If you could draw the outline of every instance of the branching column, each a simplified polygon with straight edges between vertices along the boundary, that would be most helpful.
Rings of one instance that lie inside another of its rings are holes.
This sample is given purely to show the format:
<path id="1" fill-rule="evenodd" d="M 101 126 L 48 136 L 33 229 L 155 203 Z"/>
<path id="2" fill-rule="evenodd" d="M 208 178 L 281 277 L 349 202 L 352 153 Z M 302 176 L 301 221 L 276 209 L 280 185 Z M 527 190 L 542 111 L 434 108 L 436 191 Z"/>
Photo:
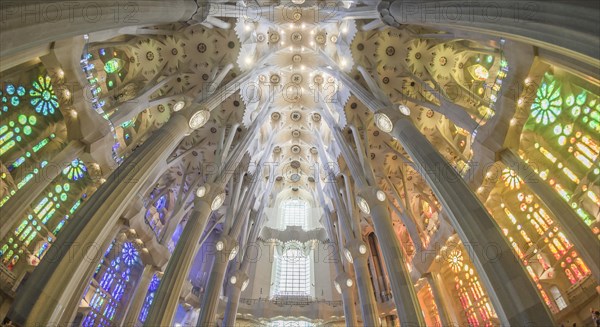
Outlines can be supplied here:
<path id="1" fill-rule="evenodd" d="M 395 119 L 393 124 L 384 124 L 387 117 L 379 116 L 378 126 L 386 130 L 399 141 L 413 160 L 417 169 L 428 183 L 446 211 L 455 229 L 463 242 L 474 247 L 471 258 L 487 291 L 502 324 L 509 326 L 522 326 L 533 324 L 540 326 L 554 326 L 552 317 L 537 292 L 528 275 L 502 234 L 499 227 L 483 205 L 458 173 L 437 151 L 409 119 L 405 118 Z M 386 243 L 385 239 L 380 239 L 381 245 Z M 389 113 L 397 118 L 399 113 Z"/>
<path id="2" fill-rule="evenodd" d="M 392 292 L 398 315 L 402 326 L 425 326 L 424 319 L 416 293 L 413 282 L 407 269 L 407 265 L 401 245 L 395 231 L 387 206 L 387 202 L 384 196 L 382 201 L 377 195 L 378 190 L 372 187 L 365 187 L 359 190 L 359 195 L 368 205 L 376 235 L 381 246 L 381 250 L 390 281 Z"/>
<path id="3" fill-rule="evenodd" d="M 83 285 L 88 281 L 103 253 L 99 247 L 109 236 L 111 228 L 116 225 L 120 215 L 137 194 L 141 186 L 155 167 L 166 162 L 167 158 L 181 139 L 190 131 L 187 118 L 182 115 L 175 115 L 161 129 L 157 131 L 117 169 L 86 203 L 81 209 L 76 212 L 25 284 L 15 300 L 10 316 L 12 320 L 22 325 L 41 324 L 58 324 L 68 321 L 70 308 L 64 307 L 73 298 L 80 297 L 78 285 Z"/>
<path id="4" fill-rule="evenodd" d="M 140 0 L 133 2 L 83 2 L 61 1 L 41 2 L 19 1 L 2 3 L 2 29 L 0 29 L 0 39 L 2 43 L 0 53 L 2 57 L 13 54 L 54 41 L 93 32 L 131 26 L 149 26 L 172 23 L 179 21 L 186 21 L 193 15 L 197 8 L 196 2 L 189 0 L 176 0 L 172 1 L 154 0 Z"/>
<path id="5" fill-rule="evenodd" d="M 213 245 L 214 250 L 213 252 L 215 256 L 213 266 L 207 283 L 206 292 L 205 292 L 201 302 L 201 311 L 196 326 L 199 327 L 214 327 L 216 324 L 216 313 L 220 292 L 222 288 L 226 269 L 231 258 L 234 250 L 238 245 L 234 238 L 233 238 L 228 235 L 221 235 L 217 241 Z"/>
<path id="6" fill-rule="evenodd" d="M 139 279 L 139 281 L 135 287 L 135 290 L 132 296 L 123 321 L 123 326 L 134 327 L 137 323 L 139 315 L 145 301 L 149 286 L 151 282 L 153 277 L 157 270 L 157 268 L 151 265 L 146 265 Z"/>
<path id="7" fill-rule="evenodd" d="M 211 205 L 215 196 L 221 194 L 221 190 L 216 190 L 200 198 L 195 199 L 194 208 L 171 257 L 164 273 L 152 304 L 147 318 L 144 324 L 146 326 L 170 326 L 179 302 L 180 293 L 189 273 L 194 257 L 198 251 L 200 238 L 205 230 L 208 219 L 212 211 Z"/>
<path id="8" fill-rule="evenodd" d="M 435 277 L 430 272 L 425 274 L 425 276 L 430 287 L 437 309 L 440 320 L 442 326 L 450 326 L 450 321 L 447 314 L 445 303 L 443 299 L 439 289 L 439 285 Z"/>
<path id="9" fill-rule="evenodd" d="M 597 17 L 599 13 L 599 6 L 597 2 L 585 1 L 552 2 L 541 0 L 535 0 L 524 3 L 517 3 L 509 1 L 500 2 L 491 0 L 486 0 L 460 3 L 450 0 L 431 0 L 415 2 L 410 0 L 382 1 L 378 6 L 381 15 L 385 23 L 396 27 L 406 24 L 411 24 L 461 29 L 509 38 L 553 51 L 596 65 L 600 56 L 600 42 L 597 37 L 600 32 L 600 28 L 597 23 Z"/>
<path id="10" fill-rule="evenodd" d="M 575 246 L 596 280 L 600 282 L 600 240 L 594 235 L 589 227 L 575 213 L 565 201 L 543 180 L 538 175 L 529 164 L 519 157 L 516 153 L 509 149 L 506 149 L 500 152 L 500 158 L 503 163 L 517 173 L 528 186 L 537 195 L 553 214 L 554 217 L 569 239 Z"/>
<path id="11" fill-rule="evenodd" d="M 84 151 L 84 144 L 79 141 L 72 141 L 45 166 L 41 170 L 39 175 L 21 189 L 4 204 L 1 209 L 2 213 L 0 216 L 0 239 L 3 239 L 6 235 L 20 219 L 22 219 L 25 212 L 33 202 L 63 170 L 67 166 L 78 156 Z"/>
<path id="12" fill-rule="evenodd" d="M 249 281 L 249 277 L 247 275 L 244 271 L 238 270 L 231 276 L 228 282 L 227 291 L 227 296 L 228 300 L 226 306 L 224 314 L 223 322 L 222 326 L 235 326 L 240 297 L 242 292 Z"/>

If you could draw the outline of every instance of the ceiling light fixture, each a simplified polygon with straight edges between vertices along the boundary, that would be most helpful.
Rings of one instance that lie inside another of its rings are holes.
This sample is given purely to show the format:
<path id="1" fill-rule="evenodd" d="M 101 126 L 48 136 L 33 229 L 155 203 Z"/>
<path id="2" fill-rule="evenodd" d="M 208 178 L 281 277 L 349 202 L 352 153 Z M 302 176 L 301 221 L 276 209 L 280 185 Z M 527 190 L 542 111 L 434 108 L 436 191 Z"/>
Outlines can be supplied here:
<path id="1" fill-rule="evenodd" d="M 211 207 L 212 211 L 218 210 L 223 204 L 226 196 L 224 192 L 219 194 L 212 200 Z"/>
<path id="2" fill-rule="evenodd" d="M 390 133 L 393 129 L 393 124 L 389 117 L 385 114 L 380 112 L 376 113 L 375 113 L 374 117 L 376 126 L 381 130 L 387 133 Z"/>
<path id="3" fill-rule="evenodd" d="M 362 197 L 358 196 L 357 199 L 357 203 L 360 210 L 362 212 L 367 215 L 370 214 L 370 208 L 368 202 Z"/>
<path id="4" fill-rule="evenodd" d="M 188 122 L 190 128 L 195 130 L 201 127 L 207 123 L 209 118 L 210 118 L 210 112 L 206 110 L 200 110 L 195 113 L 192 116 L 189 120 L 189 124 Z"/>

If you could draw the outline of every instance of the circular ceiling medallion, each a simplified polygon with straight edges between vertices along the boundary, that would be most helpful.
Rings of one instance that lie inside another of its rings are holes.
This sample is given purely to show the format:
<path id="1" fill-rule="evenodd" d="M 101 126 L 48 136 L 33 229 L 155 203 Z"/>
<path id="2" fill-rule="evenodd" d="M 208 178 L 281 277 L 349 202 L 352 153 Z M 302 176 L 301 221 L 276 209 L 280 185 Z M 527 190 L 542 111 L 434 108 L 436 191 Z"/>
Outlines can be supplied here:
<path id="1" fill-rule="evenodd" d="M 293 74 L 291 77 L 291 81 L 294 83 L 298 84 L 302 82 L 303 78 L 302 79 L 302 75 L 298 74 Z"/>
<path id="2" fill-rule="evenodd" d="M 294 12 L 292 16 L 295 22 L 296 21 L 297 21 L 301 19 L 302 17 L 302 13 L 299 11 L 295 11 L 297 12 Z"/>
<path id="3" fill-rule="evenodd" d="M 388 56 L 393 56 L 395 53 L 395 48 L 392 46 L 388 46 L 385 51 Z"/>
<path id="4" fill-rule="evenodd" d="M 299 169 L 301 165 L 299 161 L 297 160 L 293 160 L 290 164 L 291 167 L 295 169 Z"/>
<path id="5" fill-rule="evenodd" d="M 274 153 L 281 153 L 281 147 L 277 146 L 275 146 L 273 150 Z"/>
<path id="6" fill-rule="evenodd" d="M 270 82 L 276 84 L 280 82 L 280 76 L 276 74 L 274 74 L 270 76 Z"/>
<path id="7" fill-rule="evenodd" d="M 315 84 L 322 84 L 324 81 L 323 77 L 321 75 L 318 75 L 314 76 L 313 80 Z"/>
<path id="8" fill-rule="evenodd" d="M 203 53 L 206 52 L 207 48 L 206 44 L 204 43 L 199 43 L 197 46 L 197 50 L 199 53 Z"/>
<path id="9" fill-rule="evenodd" d="M 302 59 L 301 55 L 297 54 L 296 54 L 292 56 L 292 61 L 295 63 L 299 63 L 303 60 Z"/>
<path id="10" fill-rule="evenodd" d="M 312 147 L 310 150 L 311 154 L 315 155 L 319 152 L 318 151 L 316 147 Z"/>
<path id="11" fill-rule="evenodd" d="M 295 138 L 299 138 L 301 134 L 299 130 L 295 130 L 292 132 L 292 136 Z"/>
<path id="12" fill-rule="evenodd" d="M 326 42 L 326 38 L 324 34 L 320 33 L 315 36 L 315 41 L 319 44 L 324 44 Z"/>
<path id="13" fill-rule="evenodd" d="M 150 61 L 152 61 L 153 60 L 155 56 L 153 52 L 149 51 L 146 54 L 146 59 Z"/>
<path id="14" fill-rule="evenodd" d="M 321 116 L 319 113 L 313 113 L 312 117 L 313 121 L 318 122 L 320 121 L 322 117 Z"/>
<path id="15" fill-rule="evenodd" d="M 279 112 L 273 112 L 271 115 L 271 119 L 275 121 L 278 121 L 279 120 L 281 116 Z"/>
<path id="16" fill-rule="evenodd" d="M 276 179 L 276 181 L 282 181 L 283 179 L 283 177 L 281 176 L 277 176 Z"/>
<path id="17" fill-rule="evenodd" d="M 302 40 L 302 33 L 297 31 L 291 34 L 291 40 L 294 42 L 301 42 Z"/>
<path id="18" fill-rule="evenodd" d="M 272 43 L 277 43 L 279 41 L 280 37 L 278 33 L 272 32 L 269 36 L 269 41 Z"/>
<path id="19" fill-rule="evenodd" d="M 337 43 L 338 39 L 339 38 L 335 35 L 334 35 L 330 37 L 331 42 L 336 43 Z"/>
<path id="20" fill-rule="evenodd" d="M 301 177 L 299 174 L 295 173 L 291 175 L 290 178 L 291 181 L 296 182 L 300 181 Z"/>
<path id="21" fill-rule="evenodd" d="M 301 113 L 297 111 L 295 111 L 291 113 L 290 117 L 292 120 L 293 121 L 300 121 L 300 120 L 302 117 Z"/>
<path id="22" fill-rule="evenodd" d="M 265 35 L 262 33 L 258 33 L 257 36 L 257 41 L 260 42 L 264 42 L 266 39 Z"/>
<path id="23" fill-rule="evenodd" d="M 301 150 L 300 146 L 297 145 L 293 145 L 291 149 L 292 153 L 297 154 L 298 154 L 302 151 Z"/>

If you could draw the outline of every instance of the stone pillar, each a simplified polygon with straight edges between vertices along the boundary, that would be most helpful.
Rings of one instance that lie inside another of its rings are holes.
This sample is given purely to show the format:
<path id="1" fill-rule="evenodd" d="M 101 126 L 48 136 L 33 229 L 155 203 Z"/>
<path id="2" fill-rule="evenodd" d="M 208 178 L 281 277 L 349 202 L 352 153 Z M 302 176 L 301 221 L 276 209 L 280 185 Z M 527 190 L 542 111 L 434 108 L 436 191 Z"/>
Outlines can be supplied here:
<path id="1" fill-rule="evenodd" d="M 379 319 L 373 287 L 370 279 L 368 265 L 367 266 L 368 258 L 368 250 L 366 245 L 361 241 L 355 240 L 348 243 L 343 251 L 348 251 L 352 258 L 352 262 L 354 269 L 359 298 L 360 305 L 363 321 L 363 325 L 368 326 L 379 326 Z"/>
<path id="2" fill-rule="evenodd" d="M 450 321 L 447 314 L 446 307 L 441 294 L 440 293 L 439 286 L 435 277 L 434 277 L 431 272 L 425 274 L 425 276 L 432 292 L 437 309 L 440 320 L 442 326 L 450 326 Z"/>
<path id="3" fill-rule="evenodd" d="M 246 287 L 249 280 L 248 276 L 242 271 L 238 271 L 230 277 L 228 283 L 227 292 L 227 296 L 228 300 L 226 306 L 222 325 L 223 327 L 228 326 L 235 326 L 236 324 L 237 312 L 241 293 Z"/>
<path id="4" fill-rule="evenodd" d="M 357 319 L 356 308 L 354 298 L 353 281 L 347 273 L 342 271 L 337 276 L 334 281 L 337 289 L 342 296 L 346 326 L 349 327 L 359 326 Z M 378 325 L 370 325 L 363 319 L 362 326 L 380 326 Z M 353 283 L 349 285 L 348 281 Z"/>
<path id="5" fill-rule="evenodd" d="M 124 231 L 126 227 L 119 223 L 110 228 L 109 236 L 99 245 L 99 250 L 102 255 L 87 268 L 85 272 L 90 277 L 84 280 L 76 286 L 75 290 L 72 294 L 76 294 L 67 300 L 69 301 L 64 305 L 65 310 L 64 314 L 64 320 L 71 322 L 75 320 L 84 291 L 90 285 L 91 277 L 96 268 L 98 263 L 102 260 L 104 255 L 113 241 L 121 243 L 128 237 L 121 231 Z"/>
<path id="6" fill-rule="evenodd" d="M 408 118 L 398 118 L 392 120 L 387 117 L 380 116 L 375 118 L 379 127 L 388 132 L 400 142 L 415 164 L 417 169 L 426 180 L 448 215 L 449 219 L 463 242 L 474 247 L 471 258 L 487 290 L 492 303 L 502 324 L 509 326 L 523 326 L 533 324 L 540 326 L 553 326 L 554 322 L 551 315 L 544 304 L 530 278 L 511 248 L 497 224 L 457 171 L 452 168 Z M 381 244 L 388 244 L 385 240 L 380 238 Z M 391 111 L 391 115 L 397 114 Z"/>
<path id="7" fill-rule="evenodd" d="M 55 178 L 61 174 L 64 168 L 68 165 L 78 156 L 84 151 L 84 143 L 77 141 L 71 141 L 65 148 L 55 155 L 49 163 L 44 167 L 40 169 L 40 173 L 8 200 L 0 209 L 3 213 L 0 217 L 0 239 L 3 239 L 18 221 L 23 218 L 26 211 L 30 206 L 50 184 Z"/>
<path id="8" fill-rule="evenodd" d="M 402 326 L 409 327 L 425 326 L 424 319 L 416 293 L 413 282 L 407 269 L 407 265 L 399 239 L 395 233 L 391 218 L 387 208 L 387 202 L 385 196 L 382 201 L 378 197 L 376 188 L 366 187 L 359 190 L 359 197 L 363 199 L 368 205 L 377 238 L 378 238 L 391 286 L 392 293 L 396 307 L 398 316 Z"/>
<path id="9" fill-rule="evenodd" d="M 351 327 L 358 326 L 357 316 L 355 302 L 355 298 L 353 292 L 351 288 L 342 288 L 342 292 L 341 292 L 344 311 L 346 326 Z"/>
<path id="10" fill-rule="evenodd" d="M 226 235 L 221 235 L 214 245 L 214 263 L 207 284 L 206 290 L 201 301 L 201 311 L 196 326 L 199 327 L 213 327 L 217 325 L 216 312 L 225 274 L 229 261 L 230 252 L 235 248 L 237 242 L 232 238 Z"/>
<path id="11" fill-rule="evenodd" d="M 79 2 L 63 1 L 41 2 L 18 1 L 2 3 L 2 27 L 0 31 L 0 39 L 3 45 L 0 53 L 1 57 L 16 54 L 34 47 L 45 45 L 57 40 L 93 32 L 129 26 L 150 26 L 189 20 L 199 7 L 191 0 L 175 0 L 171 1 L 155 0 L 139 0 L 134 2 Z"/>
<path id="12" fill-rule="evenodd" d="M 122 326 L 129 326 L 133 327 L 137 325 L 139 315 L 145 301 L 149 286 L 151 282 L 153 277 L 157 270 L 154 266 L 150 265 L 146 265 L 140 277 L 139 281 L 135 287 L 135 289 L 125 313 L 125 318 L 123 319 Z"/>
<path id="13" fill-rule="evenodd" d="M 491 0 L 486 0 L 460 3 L 450 0 L 429 0 L 416 2 L 408 0 L 382 1 L 378 6 L 382 19 L 386 24 L 397 27 L 406 24 L 433 26 L 437 28 L 454 28 L 507 38 L 551 50 L 578 60 L 597 64 L 597 60 L 600 56 L 600 43 L 597 37 L 600 32 L 600 28 L 597 23 L 597 18 L 600 13 L 600 7 L 598 3 L 593 1 L 575 1 L 561 2 L 538 0 L 529 1 L 525 3 L 516 3 L 509 1 L 499 2 Z"/>
<path id="14" fill-rule="evenodd" d="M 153 169 L 161 164 L 165 164 L 167 158 L 180 141 L 190 130 L 186 116 L 176 114 L 161 129 L 153 133 L 145 143 L 128 157 L 125 161 L 81 208 L 74 214 L 44 258 L 20 291 L 15 300 L 10 317 L 14 321 L 21 325 L 66 323 L 69 318 L 67 313 L 70 309 L 65 306 L 71 298 L 79 298 L 78 286 L 89 280 L 95 264 L 99 261 L 103 253 L 99 247 L 109 236 L 112 227 L 116 225 L 119 217 L 139 191 L 139 189 Z"/>
<path id="15" fill-rule="evenodd" d="M 184 283 L 188 278 L 189 273 L 194 257 L 198 251 L 200 238 L 205 229 L 209 217 L 212 211 L 211 206 L 212 198 L 220 192 L 215 193 L 211 192 L 211 196 L 206 196 L 195 199 L 194 208 L 179 240 L 173 252 L 163 275 L 158 289 L 146 320 L 143 326 L 170 326 L 178 305 L 181 291 Z"/>
<path id="16" fill-rule="evenodd" d="M 516 153 L 509 149 L 505 149 L 499 153 L 500 159 L 505 165 L 517 173 L 527 185 L 542 201 L 552 213 L 554 218 L 558 223 L 568 238 L 575 246 L 580 255 L 590 269 L 596 281 L 600 281 L 600 240 L 593 234 L 591 230 L 580 217 L 578 217 L 568 204 L 561 198 L 559 194 L 548 185 L 546 181 L 542 180 L 529 164 L 519 157 Z"/>

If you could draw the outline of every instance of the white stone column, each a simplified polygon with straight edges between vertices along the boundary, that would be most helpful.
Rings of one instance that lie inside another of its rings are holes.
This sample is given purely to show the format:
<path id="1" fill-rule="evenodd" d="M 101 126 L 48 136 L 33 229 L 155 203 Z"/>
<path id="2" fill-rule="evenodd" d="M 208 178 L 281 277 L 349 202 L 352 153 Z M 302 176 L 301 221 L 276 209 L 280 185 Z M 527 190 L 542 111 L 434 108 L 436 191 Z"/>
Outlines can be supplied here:
<path id="1" fill-rule="evenodd" d="M 368 266 L 367 264 L 368 260 L 366 253 L 362 254 L 356 251 L 352 251 L 353 260 L 353 264 L 359 298 L 359 302 L 363 320 L 363 325 L 368 326 L 380 326 L 379 317 L 377 310 L 377 304 L 370 278 Z"/>
<path id="2" fill-rule="evenodd" d="M 227 302 L 226 306 L 222 325 L 223 327 L 230 326 L 235 326 L 239 302 L 240 297 L 242 292 L 249 281 L 248 275 L 242 271 L 238 270 L 233 274 L 230 277 L 227 283 Z"/>
<path id="3" fill-rule="evenodd" d="M 516 153 L 509 149 L 505 149 L 499 153 L 500 159 L 505 165 L 517 173 L 527 185 L 542 201 L 552 213 L 555 220 L 575 247 L 591 271 L 596 281 L 600 281 L 600 240 L 593 234 L 591 230 L 583 221 L 560 196 L 560 195 L 549 186 L 546 181 L 542 180 L 529 164 L 519 157 Z"/>
<path id="4" fill-rule="evenodd" d="M 214 247 L 214 263 L 209 277 L 204 295 L 201 301 L 201 308 L 197 323 L 196 324 L 197 327 L 213 327 L 217 324 L 216 313 L 218 305 L 219 296 L 223 287 L 223 282 L 226 270 L 230 260 L 230 255 L 233 249 L 237 246 L 237 242 L 231 237 L 227 235 L 221 235 L 213 245 Z"/>
<path id="5" fill-rule="evenodd" d="M 388 211 L 386 198 L 377 195 L 378 190 L 372 187 L 363 187 L 359 192 L 359 197 L 363 199 L 367 203 L 373 223 L 374 227 L 381 249 L 382 254 L 390 281 L 392 293 L 396 307 L 398 316 L 402 326 L 416 327 L 425 325 L 423 314 L 414 288 L 414 284 L 408 271 L 407 265 L 401 245 L 393 227 L 392 220 Z"/>
<path id="6" fill-rule="evenodd" d="M 378 127 L 388 132 L 400 142 L 415 164 L 416 168 L 428 183 L 446 211 L 452 224 L 463 242 L 473 247 L 471 258 L 485 287 L 502 324 L 509 326 L 524 326 L 530 324 L 541 326 L 553 326 L 554 321 L 525 270 L 507 242 L 497 224 L 457 171 L 452 167 L 445 160 L 413 124 L 408 118 L 396 118 L 400 113 L 388 112 L 395 120 L 382 116 L 376 117 Z M 385 240 L 380 239 L 381 244 L 386 244 Z"/>
<path id="7" fill-rule="evenodd" d="M 425 274 L 425 276 L 429 285 L 438 311 L 438 315 L 440 319 L 442 326 L 450 326 L 450 320 L 448 319 L 447 310 L 444 301 L 440 292 L 438 283 L 435 277 L 430 272 Z"/>
<path id="8" fill-rule="evenodd" d="M 158 289 L 146 320 L 143 326 L 170 326 L 176 311 L 181 291 L 186 280 L 187 280 L 194 257 L 198 251 L 199 247 L 199 241 L 205 229 L 209 218 L 212 211 L 211 204 L 215 196 L 222 192 L 218 190 L 210 193 L 201 198 L 195 198 L 194 208 L 179 240 L 173 252 L 163 275 Z"/>
<path id="9" fill-rule="evenodd" d="M 600 28 L 597 23 L 597 18 L 600 14 L 600 7 L 596 1 L 573 1 L 561 2 L 538 0 L 522 2 L 483 0 L 479 1 L 457 2 L 450 0 L 428 0 L 415 2 L 408 0 L 380 1 L 378 8 L 384 22 L 389 25 L 397 27 L 406 24 L 430 26 L 437 28 L 453 28 L 512 39 L 556 52 L 578 60 L 598 65 L 600 54 L 600 42 L 597 36 L 600 32 Z"/>
<path id="10" fill-rule="evenodd" d="M 79 141 L 71 141 L 65 148 L 55 155 L 47 165 L 40 169 L 40 173 L 35 176 L 32 180 L 21 189 L 16 192 L 0 209 L 3 213 L 0 216 L 0 239 L 3 239 L 13 227 L 23 216 L 34 200 L 38 198 L 43 191 L 51 184 L 54 179 L 62 173 L 63 169 L 67 166 L 84 151 L 84 144 Z"/>
<path id="11" fill-rule="evenodd" d="M 156 267 L 147 264 L 145 266 L 129 302 L 129 304 L 127 308 L 122 322 L 122 326 L 135 327 L 138 323 L 138 318 L 141 310 L 145 301 L 149 286 L 152 280 L 154 275 L 157 271 Z"/>
<path id="12" fill-rule="evenodd" d="M 35 1 L 9 1 L 3 2 L 1 7 L 2 23 L 0 30 L 0 38 L 2 45 L 0 52 L 1 57 L 16 54 L 34 47 L 45 45 L 54 41 L 98 31 L 130 26 L 142 26 L 166 24 L 190 19 L 198 7 L 193 0 L 174 0 L 170 1 L 156 0 L 140 0 L 128 2 L 117 1 L 113 2 L 104 1 L 94 2 L 76 2 L 62 1 L 39 2 Z"/>
<path id="13" fill-rule="evenodd" d="M 139 189 L 155 166 L 165 162 L 167 158 L 180 141 L 190 130 L 186 116 L 176 114 L 161 129 L 157 131 L 119 167 L 85 204 L 71 217 L 61 234 L 18 294 L 10 317 L 21 325 L 40 324 L 56 324 L 66 322 L 69 318 L 64 314 L 70 309 L 65 306 L 71 298 L 78 298 L 81 294 L 76 294 L 79 285 L 86 282 L 94 271 L 90 268 L 101 258 L 103 253 L 97 245 L 102 244 L 109 236 L 111 228 L 116 225 L 121 214 L 137 194 Z"/>

